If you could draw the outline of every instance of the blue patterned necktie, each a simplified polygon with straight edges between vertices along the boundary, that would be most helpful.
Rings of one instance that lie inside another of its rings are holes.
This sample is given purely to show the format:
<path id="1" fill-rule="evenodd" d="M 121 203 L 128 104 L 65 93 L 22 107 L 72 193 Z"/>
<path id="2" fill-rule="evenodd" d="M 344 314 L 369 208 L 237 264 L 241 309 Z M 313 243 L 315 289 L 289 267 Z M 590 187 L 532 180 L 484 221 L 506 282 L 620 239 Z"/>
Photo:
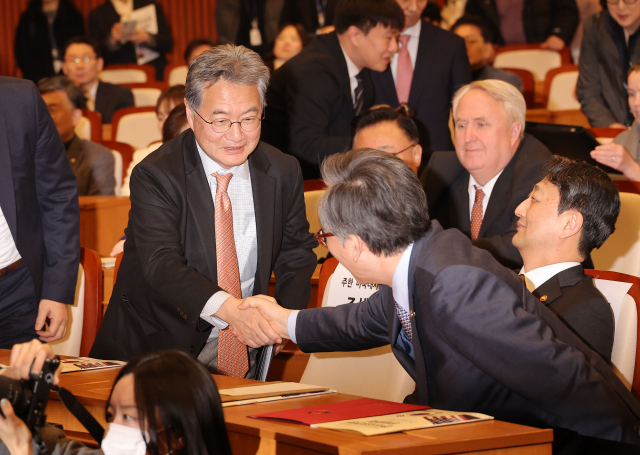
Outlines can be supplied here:
<path id="1" fill-rule="evenodd" d="M 410 314 L 406 311 L 399 305 L 394 301 L 395 308 L 399 319 L 410 341 L 412 341 L 412 336 L 411 321 Z"/>

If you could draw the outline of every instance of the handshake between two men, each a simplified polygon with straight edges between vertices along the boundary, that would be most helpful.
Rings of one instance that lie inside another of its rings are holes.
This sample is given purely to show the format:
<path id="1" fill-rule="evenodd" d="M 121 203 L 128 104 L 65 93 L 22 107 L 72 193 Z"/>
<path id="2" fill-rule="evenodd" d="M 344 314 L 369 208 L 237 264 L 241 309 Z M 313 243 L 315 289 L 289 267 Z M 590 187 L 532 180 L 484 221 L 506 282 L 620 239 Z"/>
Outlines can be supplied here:
<path id="1" fill-rule="evenodd" d="M 243 343 L 253 348 L 269 345 L 276 345 L 276 355 L 290 337 L 287 328 L 288 315 L 293 311 L 281 307 L 273 297 L 265 295 L 257 295 L 243 299 L 230 298 L 229 306 L 225 305 L 217 312 L 220 318 L 228 322 L 235 336 Z"/>

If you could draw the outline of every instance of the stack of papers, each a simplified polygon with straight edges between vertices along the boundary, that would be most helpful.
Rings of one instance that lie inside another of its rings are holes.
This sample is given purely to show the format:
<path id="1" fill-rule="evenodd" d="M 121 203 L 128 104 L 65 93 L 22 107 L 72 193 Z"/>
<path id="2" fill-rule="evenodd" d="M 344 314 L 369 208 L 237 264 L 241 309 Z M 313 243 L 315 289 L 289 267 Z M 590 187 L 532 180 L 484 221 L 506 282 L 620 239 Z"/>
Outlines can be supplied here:
<path id="1" fill-rule="evenodd" d="M 325 387 L 289 382 L 276 382 L 263 385 L 251 386 L 223 389 L 219 389 L 220 394 L 223 407 L 235 406 L 263 402 L 320 395 L 330 393 L 335 393 L 335 391 Z"/>
<path id="2" fill-rule="evenodd" d="M 60 371 L 63 373 L 101 369 L 125 366 L 126 362 L 112 360 L 108 361 L 90 358 L 88 357 L 77 357 L 73 358 L 62 359 L 60 362 L 62 370 Z"/>

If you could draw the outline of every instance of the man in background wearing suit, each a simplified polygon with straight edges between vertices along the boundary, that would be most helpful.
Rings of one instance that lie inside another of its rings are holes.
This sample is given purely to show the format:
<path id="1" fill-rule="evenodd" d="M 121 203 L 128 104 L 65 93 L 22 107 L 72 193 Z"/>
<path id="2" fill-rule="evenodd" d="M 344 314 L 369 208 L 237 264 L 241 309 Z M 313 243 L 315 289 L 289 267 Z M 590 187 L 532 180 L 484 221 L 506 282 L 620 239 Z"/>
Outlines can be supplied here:
<path id="1" fill-rule="evenodd" d="M 114 112 L 119 109 L 134 106 L 133 94 L 129 88 L 100 81 L 98 77 L 104 66 L 104 62 L 99 43 L 91 37 L 84 36 L 73 38 L 67 45 L 63 65 L 63 72 L 69 79 L 81 88 L 87 99 L 87 109 L 101 113 L 103 124 L 110 124 Z"/>
<path id="2" fill-rule="evenodd" d="M 485 413 L 505 421 L 542 427 L 556 427 L 592 438 L 586 449 L 609 443 L 598 438 L 640 445 L 640 405 L 604 361 L 577 337 L 550 311 L 527 291 L 523 283 L 514 272 L 503 267 L 487 252 L 477 248 L 456 229 L 443 230 L 439 223 L 428 218 L 426 197 L 414 172 L 399 159 L 385 152 L 369 149 L 361 149 L 330 157 L 323 163 L 322 175 L 329 188 L 320 203 L 319 213 L 324 232 L 319 234 L 335 257 L 362 283 L 379 283 L 381 289 L 365 302 L 297 311 L 284 309 L 266 300 L 247 302 L 240 308 L 257 307 L 281 337 L 294 340 L 304 352 L 357 351 L 391 344 L 394 355 L 416 382 L 420 404 L 453 411 Z"/>
<path id="3" fill-rule="evenodd" d="M 13 78 L 0 77 L 0 348 L 10 349 L 13 344 L 25 342 L 37 337 L 46 342 L 58 340 L 64 336 L 68 319 L 68 305 L 73 303 L 77 277 L 80 250 L 79 239 L 79 211 L 76 180 L 66 157 L 65 150 L 46 106 L 32 82 Z M 45 331 L 45 320 L 49 325 Z"/>
<path id="4" fill-rule="evenodd" d="M 351 140 L 351 123 L 354 117 L 372 106 L 374 93 L 370 70 L 384 71 L 397 49 L 396 36 L 402 28 L 404 19 L 402 12 L 394 0 L 342 0 L 335 9 L 335 32 L 320 36 L 274 73 L 267 93 L 268 113 L 265 119 L 264 141 L 299 159 L 305 180 L 320 178 L 319 167 L 325 157 L 348 150 Z"/>
<path id="5" fill-rule="evenodd" d="M 581 262 L 588 258 L 592 249 L 600 247 L 614 230 L 620 207 L 620 200 L 616 186 L 604 171 L 584 163 L 575 163 L 565 158 L 555 156 L 545 167 L 547 176 L 536 184 L 528 198 L 517 207 L 514 213 L 518 216 L 517 231 L 512 240 L 522 256 L 524 263 L 521 273 L 528 289 L 593 350 L 598 353 L 610 364 L 614 337 L 614 319 L 610 305 L 593 283 L 593 278 L 584 274 Z"/>
<path id="6" fill-rule="evenodd" d="M 85 104 L 85 99 L 80 89 L 65 76 L 54 76 L 56 77 L 42 79 L 38 84 L 38 89 L 44 100 L 57 128 L 59 134 L 64 144 L 70 164 L 78 182 L 78 196 L 109 195 L 115 195 L 114 157 L 111 150 L 97 143 L 77 137 L 75 133 L 75 128 L 82 116 L 82 110 Z"/>
<path id="7" fill-rule="evenodd" d="M 126 360 L 138 354 L 163 349 L 178 349 L 190 353 L 219 374 L 254 378 L 257 353 L 238 341 L 231 332 L 235 330 L 252 346 L 260 346 L 278 337 L 257 313 L 246 313 L 236 309 L 242 300 L 265 299 L 272 270 L 276 279 L 275 299 L 286 308 L 306 308 L 311 294 L 310 278 L 318 263 L 313 248 L 318 245 L 309 231 L 303 196 L 303 181 L 299 165 L 295 159 L 260 141 L 261 129 L 269 71 L 258 55 L 242 46 L 222 45 L 201 54 L 191 64 L 186 83 L 186 110 L 190 129 L 163 145 L 134 168 L 130 181 L 131 203 L 123 258 L 108 309 L 91 352 L 91 357 Z"/>
<path id="8" fill-rule="evenodd" d="M 542 176 L 542 167 L 552 156 L 550 152 L 541 142 L 524 132 L 526 105 L 522 95 L 513 85 L 497 80 L 474 81 L 460 89 L 453 98 L 453 113 L 455 125 L 455 152 L 435 152 L 421 177 L 427 197 L 430 217 L 438 220 L 444 229 L 457 228 L 470 238 L 475 246 L 488 250 L 501 264 L 512 269 L 522 268 L 522 260 L 511 240 L 516 231 L 517 218 L 514 213 L 515 209 L 527 196 Z"/>
<path id="9" fill-rule="evenodd" d="M 452 149 L 451 135 L 448 127 L 452 97 L 457 89 L 471 81 L 471 72 L 464 41 L 450 32 L 444 30 L 420 18 L 428 0 L 396 0 L 403 10 L 405 17 L 405 26 L 399 38 L 401 45 L 399 52 L 394 56 L 388 69 L 382 73 L 372 73 L 376 94 L 375 104 L 388 104 L 395 107 L 400 103 L 407 103 L 417 111 L 415 119 L 420 129 L 422 149 L 440 151 Z M 422 158 L 422 170 L 429 159 L 428 155 Z"/>

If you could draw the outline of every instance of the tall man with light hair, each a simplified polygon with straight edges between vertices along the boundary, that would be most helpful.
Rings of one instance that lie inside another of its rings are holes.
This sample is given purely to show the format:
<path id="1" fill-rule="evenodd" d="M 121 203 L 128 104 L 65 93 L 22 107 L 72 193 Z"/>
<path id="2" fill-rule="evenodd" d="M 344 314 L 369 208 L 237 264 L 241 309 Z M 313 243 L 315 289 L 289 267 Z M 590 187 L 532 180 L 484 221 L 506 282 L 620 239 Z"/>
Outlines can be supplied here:
<path id="1" fill-rule="evenodd" d="M 192 62 L 186 81 L 186 110 L 190 129 L 165 144 L 135 167 L 130 180 L 131 204 L 123 258 L 109 306 L 91 353 L 92 357 L 126 360 L 139 353 L 174 348 L 191 353 L 217 373 L 240 377 L 254 377 L 256 351 L 239 342 L 232 334 L 234 330 L 251 346 L 261 346 L 278 338 L 257 312 L 242 312 L 236 308 L 244 301 L 271 297 L 254 296 L 267 293 L 272 271 L 276 278 L 275 299 L 286 308 L 306 308 L 310 295 L 310 279 L 316 265 L 316 257 L 312 249 L 318 245 L 309 231 L 303 196 L 303 179 L 297 160 L 260 141 L 260 136 L 269 71 L 257 54 L 241 46 L 225 45 L 204 52 Z"/>
<path id="2" fill-rule="evenodd" d="M 522 267 L 522 260 L 511 240 L 516 231 L 517 217 L 513 211 L 526 198 L 534 184 L 540 180 L 543 166 L 552 156 L 550 151 L 538 140 L 524 132 L 526 107 L 522 94 L 513 85 L 497 80 L 485 80 L 474 82 L 461 88 L 452 99 L 455 134 L 455 152 L 437 152 L 433 154 L 421 178 L 427 197 L 430 217 L 438 220 L 445 229 L 457 228 L 472 240 L 474 245 L 490 252 L 501 264 L 514 269 Z"/>
<path id="3" fill-rule="evenodd" d="M 360 149 L 326 158 L 321 172 L 328 188 L 320 202 L 319 213 L 324 232 L 318 234 L 335 257 L 362 283 L 380 283 L 380 289 L 365 302 L 297 311 L 284 309 L 265 299 L 256 299 L 241 306 L 259 310 L 270 322 L 280 336 L 295 341 L 304 352 L 357 351 L 390 344 L 397 359 L 416 382 L 420 404 L 460 412 L 480 412 L 508 422 L 563 429 L 560 433 L 592 438 L 587 449 L 611 444 L 603 439 L 633 444 L 635 453 L 640 442 L 640 405 L 604 361 L 568 329 L 537 299 L 532 296 L 515 273 L 501 266 L 488 252 L 474 247 L 468 238 L 455 229 L 443 230 L 438 222 L 429 220 L 425 195 L 414 172 L 398 158 L 379 150 Z M 592 453 L 621 453 L 601 450 Z"/>

